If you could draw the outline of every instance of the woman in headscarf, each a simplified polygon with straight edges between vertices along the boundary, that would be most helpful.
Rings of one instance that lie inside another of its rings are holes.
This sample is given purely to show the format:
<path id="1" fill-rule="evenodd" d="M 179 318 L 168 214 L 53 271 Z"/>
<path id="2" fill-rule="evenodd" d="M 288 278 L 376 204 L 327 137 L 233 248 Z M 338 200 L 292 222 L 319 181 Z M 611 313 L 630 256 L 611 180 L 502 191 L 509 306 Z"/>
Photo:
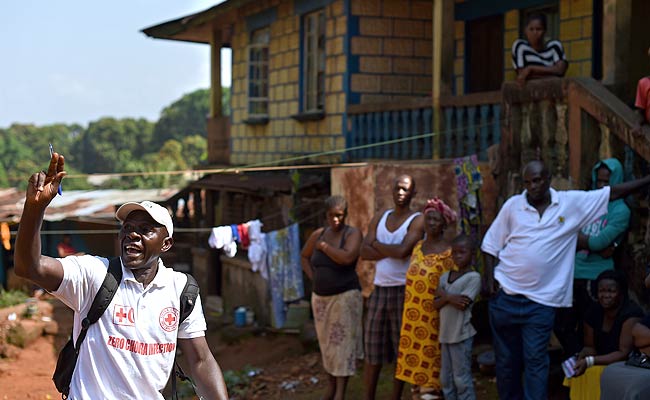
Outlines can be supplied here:
<path id="1" fill-rule="evenodd" d="M 440 370 L 441 366 L 440 345 L 438 341 L 439 317 L 438 312 L 434 307 L 434 295 L 437 290 L 440 276 L 445 272 L 454 268 L 450 244 L 445 238 L 445 228 L 451 225 L 454 229 L 458 214 L 437 197 L 427 201 L 423 211 L 425 222 L 426 237 L 415 245 L 412 255 L 409 268 L 407 272 L 404 306 L 398 356 L 395 377 L 400 380 L 411 383 L 419 390 L 422 399 L 436 399 L 440 392 Z"/>

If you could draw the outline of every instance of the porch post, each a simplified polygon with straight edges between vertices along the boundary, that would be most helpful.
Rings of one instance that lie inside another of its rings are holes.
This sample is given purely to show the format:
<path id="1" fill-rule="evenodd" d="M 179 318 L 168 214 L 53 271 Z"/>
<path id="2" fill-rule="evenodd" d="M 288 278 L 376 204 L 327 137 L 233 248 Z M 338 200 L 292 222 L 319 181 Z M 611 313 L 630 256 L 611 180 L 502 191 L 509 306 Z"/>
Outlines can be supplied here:
<path id="1" fill-rule="evenodd" d="M 211 52 L 210 56 L 211 62 L 211 77 L 210 118 L 215 118 L 223 116 L 222 107 L 222 96 L 221 73 L 221 55 L 220 55 L 222 44 L 222 31 L 216 28 L 212 33 L 210 44 L 210 48 Z"/>
<path id="2" fill-rule="evenodd" d="M 432 131 L 438 135 L 432 138 L 433 158 L 437 159 L 441 158 L 440 144 L 442 139 L 440 134 L 443 126 L 442 122 L 440 106 L 440 100 L 441 96 L 451 94 L 451 84 L 453 77 L 454 36 L 449 34 L 449 32 L 454 32 L 453 28 L 454 18 L 454 0 L 433 0 L 432 27 L 433 46 L 432 57 L 432 96 L 433 118 Z"/>

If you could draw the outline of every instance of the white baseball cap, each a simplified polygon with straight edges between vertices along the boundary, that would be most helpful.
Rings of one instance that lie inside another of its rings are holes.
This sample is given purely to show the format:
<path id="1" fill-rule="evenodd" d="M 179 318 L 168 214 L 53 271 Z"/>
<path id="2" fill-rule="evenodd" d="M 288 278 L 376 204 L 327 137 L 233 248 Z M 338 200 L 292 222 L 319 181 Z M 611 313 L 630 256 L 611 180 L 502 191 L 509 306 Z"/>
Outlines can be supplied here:
<path id="1" fill-rule="evenodd" d="M 165 226 L 171 238 L 173 234 L 173 221 L 167 209 L 151 201 L 144 201 L 140 203 L 134 202 L 128 202 L 119 207 L 116 213 L 116 217 L 119 221 L 123 222 L 132 211 L 141 210 L 146 212 L 157 222 Z"/>

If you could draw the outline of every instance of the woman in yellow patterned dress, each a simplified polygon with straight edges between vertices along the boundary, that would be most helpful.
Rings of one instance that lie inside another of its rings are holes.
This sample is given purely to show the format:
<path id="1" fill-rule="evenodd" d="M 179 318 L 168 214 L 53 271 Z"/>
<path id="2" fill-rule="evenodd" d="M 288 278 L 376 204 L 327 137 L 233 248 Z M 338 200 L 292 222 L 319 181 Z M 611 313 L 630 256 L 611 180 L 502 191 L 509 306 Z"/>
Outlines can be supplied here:
<path id="1" fill-rule="evenodd" d="M 406 279 L 406 287 L 399 348 L 395 375 L 397 379 L 410 383 L 420 388 L 420 393 L 431 391 L 439 392 L 441 388 L 439 379 L 441 366 L 440 347 L 438 340 L 439 318 L 438 311 L 433 307 L 434 297 L 440 276 L 454 267 L 449 243 L 443 235 L 447 226 L 456 222 L 456 213 L 440 199 L 435 198 L 428 201 L 423 211 L 425 222 L 426 237 L 414 247 Z M 422 398 L 436 398 L 432 393 L 422 394 Z"/>

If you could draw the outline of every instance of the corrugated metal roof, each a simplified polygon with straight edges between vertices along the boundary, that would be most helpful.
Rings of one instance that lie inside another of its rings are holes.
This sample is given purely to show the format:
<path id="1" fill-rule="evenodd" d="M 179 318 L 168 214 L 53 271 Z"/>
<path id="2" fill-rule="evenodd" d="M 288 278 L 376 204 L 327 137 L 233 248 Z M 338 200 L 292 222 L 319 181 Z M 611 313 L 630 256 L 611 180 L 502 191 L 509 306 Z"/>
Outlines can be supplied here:
<path id="1" fill-rule="evenodd" d="M 59 221 L 70 218 L 79 217 L 88 217 L 113 220 L 116 207 L 126 202 L 148 200 L 156 202 L 163 202 L 177 193 L 177 189 L 150 189 L 116 190 L 110 190 L 70 191 L 64 191 L 62 196 L 56 196 L 48 207 L 44 219 L 48 221 Z M 0 189 L 0 221 L 12 222 L 16 223 L 20 221 L 25 199 L 25 192 L 17 190 L 13 189 Z"/>

